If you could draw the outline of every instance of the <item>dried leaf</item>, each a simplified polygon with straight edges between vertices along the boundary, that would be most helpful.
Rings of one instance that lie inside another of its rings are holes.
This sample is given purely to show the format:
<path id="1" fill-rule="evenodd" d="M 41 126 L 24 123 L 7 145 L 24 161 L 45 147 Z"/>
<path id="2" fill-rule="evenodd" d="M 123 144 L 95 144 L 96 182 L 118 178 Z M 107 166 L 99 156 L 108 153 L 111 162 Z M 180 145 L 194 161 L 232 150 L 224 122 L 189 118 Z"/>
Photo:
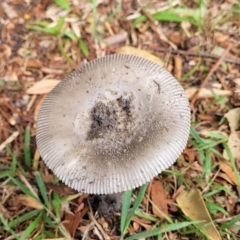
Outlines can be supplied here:
<path id="1" fill-rule="evenodd" d="M 183 151 L 183 155 L 184 153 L 186 155 L 189 162 L 193 162 L 195 159 L 196 154 L 196 150 L 193 148 L 187 148 Z"/>
<path id="2" fill-rule="evenodd" d="M 72 237 L 74 236 L 77 228 L 81 221 L 83 217 L 87 212 L 88 211 L 88 207 L 86 207 L 80 212 L 76 212 L 78 213 L 72 214 L 66 213 L 65 216 L 64 225 L 67 230 L 68 230 Z"/>
<path id="3" fill-rule="evenodd" d="M 60 81 L 61 80 L 49 79 L 47 80 L 42 80 L 37 82 L 25 92 L 28 94 L 46 94 L 50 92 Z"/>
<path id="4" fill-rule="evenodd" d="M 228 142 L 229 143 L 227 143 L 235 160 L 240 159 L 240 132 L 233 132 L 229 135 Z M 225 150 L 224 149 L 223 156 L 224 158 L 228 160 L 229 160 L 229 157 Z"/>
<path id="5" fill-rule="evenodd" d="M 21 204 L 32 208 L 40 210 L 43 209 L 43 205 L 33 198 L 27 195 L 25 195 L 21 194 L 23 195 L 18 195 L 16 198 Z"/>
<path id="6" fill-rule="evenodd" d="M 135 216 L 132 218 L 132 220 L 133 222 L 138 224 L 145 228 L 146 230 L 150 230 L 154 227 L 151 225 L 151 221 L 147 220 L 148 219 L 139 218 Z"/>
<path id="7" fill-rule="evenodd" d="M 40 60 L 34 59 L 29 59 L 27 62 L 27 67 L 36 68 L 41 68 L 43 64 Z"/>
<path id="8" fill-rule="evenodd" d="M 161 212 L 167 215 L 168 215 L 167 197 L 165 193 L 164 189 L 161 182 L 157 180 L 153 180 L 152 184 L 151 193 L 151 198 L 154 204 L 153 207 L 153 211 L 154 215 L 158 216 L 158 217 L 162 218 L 164 217 L 162 213 L 161 215 Z"/>
<path id="9" fill-rule="evenodd" d="M 222 171 L 226 173 L 226 174 L 235 185 L 238 185 L 238 183 L 235 175 L 233 170 L 232 170 L 230 162 L 225 160 L 220 160 L 219 162 L 220 168 Z"/>
<path id="10" fill-rule="evenodd" d="M 101 43 L 101 47 L 104 48 L 102 47 L 110 46 L 121 43 L 126 42 L 126 40 L 128 35 L 126 31 L 120 31 L 119 33 L 111 36 L 107 38 L 105 38 L 103 43 Z"/>
<path id="11" fill-rule="evenodd" d="M 228 96 L 232 95 L 232 92 L 229 90 L 213 89 L 209 90 L 211 89 L 202 88 L 199 92 L 197 96 L 198 99 L 208 98 L 212 98 L 214 97 L 212 91 L 217 95 L 220 96 Z M 189 100 L 190 99 L 193 97 L 197 90 L 197 88 L 193 87 L 186 89 L 185 92 Z"/>
<path id="12" fill-rule="evenodd" d="M 181 56 L 177 55 L 174 57 L 174 67 L 175 65 L 174 70 L 174 75 L 176 79 L 181 79 L 182 73 L 182 65 L 183 65 Z"/>
<path id="13" fill-rule="evenodd" d="M 208 211 L 200 193 L 197 189 L 191 189 L 189 192 L 185 191 L 181 192 L 176 199 L 179 206 L 183 212 L 186 216 L 193 220 L 203 220 L 204 222 L 199 224 L 202 225 L 207 225 L 206 227 L 202 228 L 201 229 L 201 230 L 209 239 L 214 240 L 221 240 L 221 237 L 214 224 Z"/>
<path id="14" fill-rule="evenodd" d="M 18 137 L 19 133 L 20 132 L 16 131 L 14 132 L 1 144 L 0 145 L 0 152 L 9 144 L 13 141 Z"/>
<path id="15" fill-rule="evenodd" d="M 4 2 L 3 0 L 2 4 L 2 8 L 9 19 L 15 18 L 19 17 L 18 16 L 17 12 L 13 9 L 13 7 L 9 5 L 6 1 Z"/>
<path id="16" fill-rule="evenodd" d="M 240 120 L 240 108 L 236 108 L 229 110 L 224 116 L 226 117 L 229 123 L 229 125 L 231 132 L 233 132 L 237 130 L 239 126 Z"/>
<path id="17" fill-rule="evenodd" d="M 117 51 L 118 54 L 130 54 L 145 58 L 158 64 L 161 66 L 165 65 L 164 64 L 162 60 L 158 57 L 144 50 L 136 48 L 129 46 L 124 46 L 120 48 Z"/>

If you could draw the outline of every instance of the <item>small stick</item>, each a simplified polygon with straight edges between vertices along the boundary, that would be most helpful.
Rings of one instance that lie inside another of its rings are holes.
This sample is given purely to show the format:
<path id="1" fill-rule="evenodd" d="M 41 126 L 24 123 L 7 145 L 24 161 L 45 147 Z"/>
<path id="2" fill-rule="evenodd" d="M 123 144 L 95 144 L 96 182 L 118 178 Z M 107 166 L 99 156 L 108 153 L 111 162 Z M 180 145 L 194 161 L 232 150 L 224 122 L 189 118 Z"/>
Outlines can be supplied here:
<path id="1" fill-rule="evenodd" d="M 232 47 L 234 45 L 230 44 L 229 45 L 225 50 L 222 55 L 217 62 L 216 62 L 208 73 L 204 80 L 202 82 L 200 86 L 194 95 L 191 101 L 191 102 L 190 106 L 192 110 L 194 107 L 194 103 L 196 102 L 198 94 L 201 88 L 202 89 L 204 87 L 207 82 L 209 78 L 217 69 L 224 59 L 225 57 L 228 53 Z"/>
<path id="2" fill-rule="evenodd" d="M 19 131 L 16 131 L 12 133 L 0 146 L 0 152 L 9 144 L 17 138 L 19 134 Z"/>
<path id="3" fill-rule="evenodd" d="M 90 211 L 89 212 L 89 217 L 94 223 L 101 233 L 104 238 L 104 240 L 110 240 L 110 237 L 109 237 L 101 226 L 97 221 L 93 215 L 93 213 L 90 202 L 89 203 L 89 199 L 87 199 Z"/>
<path id="4" fill-rule="evenodd" d="M 166 53 L 171 52 L 173 54 L 177 55 L 181 55 L 197 57 L 204 58 L 219 59 L 219 57 L 220 56 L 211 54 L 204 52 L 195 52 L 180 50 L 171 49 L 163 48 L 157 48 L 156 50 L 160 52 L 162 52 Z M 240 59 L 234 58 L 224 58 L 224 61 L 227 62 L 235 64 L 240 65 Z"/>

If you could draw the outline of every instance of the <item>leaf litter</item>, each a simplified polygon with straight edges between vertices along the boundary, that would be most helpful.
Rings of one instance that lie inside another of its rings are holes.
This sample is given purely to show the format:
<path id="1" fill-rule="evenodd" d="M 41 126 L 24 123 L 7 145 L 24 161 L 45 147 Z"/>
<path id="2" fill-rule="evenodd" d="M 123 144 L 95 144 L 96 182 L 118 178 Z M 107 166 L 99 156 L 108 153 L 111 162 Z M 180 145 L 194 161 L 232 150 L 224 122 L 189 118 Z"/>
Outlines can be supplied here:
<path id="1" fill-rule="evenodd" d="M 144 57 L 163 66 L 177 78 L 183 86 L 192 105 L 192 130 L 188 145 L 178 160 L 173 166 L 151 182 L 145 196 L 135 212 L 125 233 L 126 239 L 139 235 L 138 239 L 154 239 L 153 234 L 163 239 L 238 239 L 240 235 L 239 226 L 240 218 L 239 197 L 240 146 L 239 121 L 240 112 L 239 79 L 240 50 L 239 45 L 239 1 L 209 2 L 206 7 L 201 0 L 199 5 L 194 1 L 171 1 L 123 1 L 78 1 L 69 0 L 43 1 L 39 3 L 22 4 L 19 0 L 4 1 L 0 3 L 0 175 L 0 234 L 2 239 L 20 239 L 21 235 L 25 239 L 122 239 L 119 224 L 121 213 L 117 212 L 107 218 L 99 215 L 98 208 L 99 200 L 87 201 L 92 196 L 76 195 L 74 191 L 61 183 L 43 163 L 36 148 L 35 131 L 37 116 L 45 96 L 62 78 L 88 61 L 111 53 L 128 53 Z M 130 199 L 130 209 L 125 213 L 129 214 L 138 196 L 138 190 L 134 190 Z"/>

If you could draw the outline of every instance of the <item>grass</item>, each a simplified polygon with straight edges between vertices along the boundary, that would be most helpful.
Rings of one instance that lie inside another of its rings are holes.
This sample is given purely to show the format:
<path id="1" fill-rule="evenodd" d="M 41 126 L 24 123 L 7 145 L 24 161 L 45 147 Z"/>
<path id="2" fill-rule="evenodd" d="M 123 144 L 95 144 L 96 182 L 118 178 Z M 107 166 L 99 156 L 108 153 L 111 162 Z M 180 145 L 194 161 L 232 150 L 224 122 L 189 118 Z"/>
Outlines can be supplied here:
<path id="1" fill-rule="evenodd" d="M 142 185 L 132 207 L 131 206 L 132 191 L 125 192 L 122 208 L 121 219 L 121 239 L 132 240 L 156 236 L 160 239 L 163 239 L 163 234 L 169 231 L 177 231 L 180 236 L 190 236 L 195 233 L 201 239 L 208 238 L 208 236 L 200 233 L 202 226 L 198 225 L 201 221 L 191 221 L 188 219 L 182 214 L 174 220 L 178 222 L 173 222 L 173 220 L 166 215 L 161 222 L 159 219 L 138 210 L 139 206 L 140 206 L 147 187 L 147 185 Z M 198 153 L 202 162 L 203 172 L 198 181 L 199 184 L 205 183 L 208 185 L 208 189 L 207 193 L 203 193 L 202 196 L 206 203 L 207 209 L 212 217 L 217 217 L 220 213 L 228 219 L 229 214 L 225 208 L 215 203 L 215 197 L 224 194 L 233 197 L 234 199 L 238 199 L 237 195 L 233 194 L 229 188 L 221 185 L 210 179 L 210 175 L 218 166 L 218 164 L 211 165 L 210 153 L 212 153 L 223 158 L 221 153 L 217 151 L 215 147 L 221 144 L 227 149 L 227 138 L 223 135 L 209 132 L 209 138 L 207 139 L 201 137 L 192 126 L 190 136 L 192 137 L 190 141 L 194 146 Z M 152 221 L 154 226 L 152 230 L 143 231 L 132 236 L 125 238 L 124 237 L 134 215 L 136 215 L 144 219 Z M 234 235 L 226 230 L 228 229 L 235 228 L 240 229 L 237 223 L 239 216 L 236 216 L 231 222 L 231 224 L 224 222 L 216 225 L 224 240 L 229 236 L 233 237 L 233 239 L 237 239 Z M 168 170 L 164 173 L 175 175 L 177 178 L 180 177 L 184 179 L 181 172 Z M 230 153 L 228 151 L 236 178 L 239 179 L 239 174 L 236 170 L 236 167 Z M 181 182 L 180 180 L 179 185 L 184 184 L 188 188 L 192 187 L 185 182 Z"/>
<path id="2" fill-rule="evenodd" d="M 70 40 L 78 43 L 79 49 L 85 57 L 88 57 L 89 53 L 88 47 L 87 46 L 83 39 L 76 35 L 73 30 L 71 30 L 66 26 L 64 17 L 60 17 L 55 25 L 56 26 L 52 26 L 50 22 L 44 21 L 37 21 L 33 24 L 27 26 L 28 29 L 41 32 L 55 36 L 57 41 L 58 41 L 58 46 L 62 54 L 69 63 L 73 63 L 73 61 L 68 56 L 64 49 L 63 45 L 63 42 L 67 42 L 65 40 L 66 37 L 66 40 Z"/>
<path id="3" fill-rule="evenodd" d="M 41 239 L 54 237 L 54 232 L 56 232 L 58 236 L 63 236 L 69 239 L 71 238 L 69 234 L 61 222 L 60 205 L 73 199 L 71 198 L 60 198 L 58 194 L 54 193 L 50 199 L 44 182 L 40 173 L 35 171 L 34 175 L 36 184 L 32 184 L 28 181 L 29 175 L 25 170 L 24 172 L 25 167 L 21 167 L 23 171 L 23 175 L 16 166 L 21 166 L 16 157 L 13 153 L 11 149 L 7 147 L 8 152 L 12 158 L 12 164 L 9 170 L 3 171 L 0 174 L 0 178 L 7 178 L 7 186 L 15 186 L 28 200 L 27 206 L 39 208 L 18 216 L 10 221 L 4 218 L 0 212 L 0 216 L 3 226 L 0 226 L 0 232 L 7 231 L 11 235 L 15 237 L 15 239 L 24 240 L 31 236 L 37 234 L 37 237 L 33 239 Z M 25 143 L 29 141 L 29 134 L 25 134 Z M 25 158 L 27 156 L 25 163 L 28 164 L 28 160 L 29 154 L 25 154 Z M 18 229 L 22 229 L 24 226 L 24 230 L 20 235 Z M 25 133 L 29 131 L 28 127 L 25 132 Z M 56 226 L 58 226 L 57 231 Z M 4 185 L 1 186 L 4 188 Z"/>

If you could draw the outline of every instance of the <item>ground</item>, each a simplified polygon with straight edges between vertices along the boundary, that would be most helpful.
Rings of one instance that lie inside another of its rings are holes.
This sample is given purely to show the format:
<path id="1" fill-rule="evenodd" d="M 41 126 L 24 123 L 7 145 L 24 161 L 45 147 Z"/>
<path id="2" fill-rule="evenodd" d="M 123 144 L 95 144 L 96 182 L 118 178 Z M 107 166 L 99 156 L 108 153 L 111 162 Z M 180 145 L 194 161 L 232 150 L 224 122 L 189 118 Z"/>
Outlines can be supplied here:
<path id="1" fill-rule="evenodd" d="M 189 239 L 240 239 L 240 149 L 240 43 L 240 5 L 237 0 L 215 1 L 198 1 L 112 0 L 68 0 L 34 0 L 2 0 L 0 4 L 0 167 L 0 239 L 162 239 L 166 240 Z M 102 56 L 120 52 L 136 54 L 156 62 L 173 74 L 183 87 L 189 100 L 192 115 L 190 136 L 187 146 L 174 165 L 141 188 L 126 192 L 123 197 L 118 196 L 115 203 L 114 199 L 78 193 L 65 185 L 53 175 L 43 162 L 36 148 L 36 122 L 39 111 L 45 97 L 59 81 L 86 62 Z M 123 203 L 120 211 L 119 198 Z"/>

